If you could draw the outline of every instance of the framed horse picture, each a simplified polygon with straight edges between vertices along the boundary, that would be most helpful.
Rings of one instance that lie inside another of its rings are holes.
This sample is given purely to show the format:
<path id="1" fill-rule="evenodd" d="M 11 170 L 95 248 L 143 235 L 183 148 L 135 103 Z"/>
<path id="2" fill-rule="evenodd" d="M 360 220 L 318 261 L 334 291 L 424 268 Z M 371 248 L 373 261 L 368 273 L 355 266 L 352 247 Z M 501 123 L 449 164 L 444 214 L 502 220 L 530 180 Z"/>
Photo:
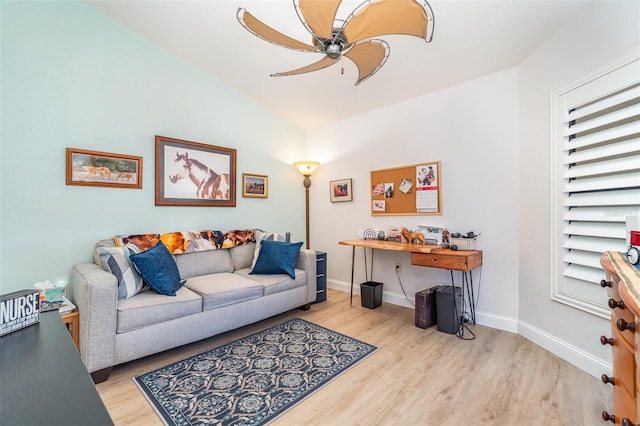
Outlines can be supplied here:
<path id="1" fill-rule="evenodd" d="M 156 136 L 156 182 L 155 205 L 176 206 L 202 206 L 235 207 L 236 203 L 236 150 L 232 149 L 161 136 Z"/>

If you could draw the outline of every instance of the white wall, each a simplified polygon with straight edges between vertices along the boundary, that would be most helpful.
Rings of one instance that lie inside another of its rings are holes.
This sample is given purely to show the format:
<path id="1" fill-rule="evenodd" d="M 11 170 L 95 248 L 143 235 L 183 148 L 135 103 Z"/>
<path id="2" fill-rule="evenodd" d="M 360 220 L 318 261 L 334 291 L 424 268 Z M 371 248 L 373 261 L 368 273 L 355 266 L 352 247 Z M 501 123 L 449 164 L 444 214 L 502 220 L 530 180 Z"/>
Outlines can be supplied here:
<path id="1" fill-rule="evenodd" d="M 601 334 L 610 336 L 610 326 L 608 321 L 550 300 L 551 259 L 549 253 L 551 245 L 548 235 L 551 231 L 551 164 L 550 124 L 551 120 L 551 91 L 626 52 L 634 45 L 640 43 L 640 2 L 590 2 L 575 19 L 565 25 L 544 43 L 519 66 L 520 83 L 519 88 L 520 122 L 519 138 L 521 143 L 519 164 L 521 188 L 519 195 L 520 239 L 519 255 L 520 309 L 521 333 L 559 354 L 574 351 L 584 351 L 581 368 L 598 364 L 599 360 L 610 361 L 610 346 L 603 347 L 598 339 Z M 608 298 L 604 289 L 602 293 L 603 302 Z M 567 348 L 567 343 L 574 347 Z"/>
<path id="2" fill-rule="evenodd" d="M 445 226 L 453 232 L 483 232 L 477 243 L 484 255 L 478 310 L 478 323 L 520 333 L 597 377 L 610 368 L 610 348 L 601 346 L 598 339 L 601 334 L 609 334 L 609 323 L 605 320 L 550 300 L 550 94 L 554 88 L 627 50 L 640 40 L 640 2 L 597 2 L 588 3 L 576 18 L 566 24 L 517 67 L 435 93 L 352 118 L 309 133 L 310 155 L 323 163 L 314 176 L 312 190 L 311 247 L 328 252 L 329 286 L 348 291 L 351 267 L 351 249 L 337 244 L 339 240 L 356 238 L 357 229 L 395 224 L 411 227 L 422 223 Z M 401 166 L 432 160 L 442 160 L 443 212 L 442 216 L 408 216 L 374 217 L 370 215 L 369 170 Z M 409 266 L 408 254 L 378 251 L 376 255 L 374 279 L 385 283 L 384 301 L 410 306 L 393 272 L 395 262 L 403 262 L 401 278 L 410 300 L 416 291 L 437 283 L 448 282 L 448 274 L 438 270 Z M 330 204 L 328 190 L 329 180 L 353 177 L 354 202 Z M 362 253 L 357 251 L 356 285 L 364 280 Z"/>
<path id="3" fill-rule="evenodd" d="M 299 173 L 291 164 L 306 154 L 305 133 L 217 80 L 163 50 L 81 2 L 2 2 L 2 65 L 1 223 L 0 293 L 31 287 L 33 283 L 47 279 L 66 282 L 73 264 L 90 260 L 94 241 L 118 234 L 142 232 L 166 232 L 193 229 L 226 229 L 256 227 L 271 230 L 289 230 L 304 238 L 304 194 Z M 238 185 L 236 208 L 184 207 L 154 207 L 155 150 L 154 134 L 237 149 L 237 179 L 241 180 L 243 172 L 268 175 L 270 187 L 268 199 L 243 198 Z M 143 190 L 65 186 L 65 147 L 143 156 Z"/>
<path id="4" fill-rule="evenodd" d="M 351 261 L 351 248 L 337 245 L 339 240 L 358 238 L 357 230 L 368 227 L 385 229 L 389 224 L 415 228 L 419 223 L 446 227 L 452 232 L 481 232 L 476 245 L 483 251 L 484 263 L 480 274 L 474 273 L 476 290 L 481 276 L 478 315 L 485 324 L 500 323 L 501 328 L 515 330 L 514 319 L 518 317 L 517 211 L 518 187 L 518 134 L 517 71 L 510 69 L 445 90 L 349 119 L 310 133 L 310 155 L 323 163 L 313 177 L 312 196 L 311 247 L 328 252 L 328 265 L 330 286 L 344 289 L 350 281 Z M 430 161 L 441 161 L 443 214 L 436 216 L 370 216 L 370 170 L 409 165 Z M 402 262 L 400 277 L 408 298 L 413 302 L 415 292 L 439 283 L 449 283 L 448 271 L 411 266 L 408 254 L 378 251 L 375 255 L 374 279 L 385 283 L 384 300 L 409 306 L 394 272 L 395 262 Z M 329 180 L 353 178 L 354 202 L 333 203 L 329 202 Z M 356 284 L 365 280 L 362 250 L 357 249 Z"/>

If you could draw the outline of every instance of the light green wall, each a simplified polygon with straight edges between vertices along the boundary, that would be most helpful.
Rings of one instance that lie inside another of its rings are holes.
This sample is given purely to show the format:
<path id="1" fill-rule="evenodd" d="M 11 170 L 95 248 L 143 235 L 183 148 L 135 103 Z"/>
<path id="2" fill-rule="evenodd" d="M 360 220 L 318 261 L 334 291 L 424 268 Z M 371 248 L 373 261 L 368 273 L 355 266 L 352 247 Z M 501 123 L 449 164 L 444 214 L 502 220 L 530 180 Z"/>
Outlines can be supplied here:
<path id="1" fill-rule="evenodd" d="M 94 241 L 121 233 L 174 231 L 189 229 L 224 229 L 254 227 L 277 231 L 291 231 L 302 240 L 304 236 L 304 194 L 301 177 L 290 163 L 305 156 L 305 133 L 209 75 L 185 63 L 81 2 L 15 2 L 2 0 L 1 5 L 1 107 L 0 196 L 0 294 L 31 287 L 33 283 L 47 279 L 67 282 L 72 264 L 90 260 Z M 154 207 L 155 139 L 156 134 L 237 149 L 237 180 L 245 172 L 269 175 L 269 199 L 243 199 L 238 185 L 236 208 L 184 207 Z M 143 156 L 143 190 L 70 186 L 65 185 L 65 147 Z"/>

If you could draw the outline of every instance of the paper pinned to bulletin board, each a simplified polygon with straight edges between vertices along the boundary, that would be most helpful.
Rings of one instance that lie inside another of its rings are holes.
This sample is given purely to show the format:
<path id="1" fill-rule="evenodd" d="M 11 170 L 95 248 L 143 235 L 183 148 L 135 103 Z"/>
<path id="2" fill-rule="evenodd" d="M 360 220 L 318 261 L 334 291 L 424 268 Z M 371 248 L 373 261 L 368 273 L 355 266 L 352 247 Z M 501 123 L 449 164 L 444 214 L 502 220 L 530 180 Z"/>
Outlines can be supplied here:
<path id="1" fill-rule="evenodd" d="M 384 215 L 437 215 L 442 214 L 442 197 L 441 166 L 440 161 L 435 161 L 406 166 L 371 171 L 371 216 Z"/>

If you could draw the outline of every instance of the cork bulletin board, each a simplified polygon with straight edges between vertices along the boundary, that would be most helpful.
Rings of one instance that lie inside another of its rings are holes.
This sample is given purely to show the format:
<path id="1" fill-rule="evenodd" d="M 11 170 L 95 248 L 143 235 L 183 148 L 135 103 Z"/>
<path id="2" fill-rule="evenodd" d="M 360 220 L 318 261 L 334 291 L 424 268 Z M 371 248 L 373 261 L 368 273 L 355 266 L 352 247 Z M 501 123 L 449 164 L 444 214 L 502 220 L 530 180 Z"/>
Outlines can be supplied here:
<path id="1" fill-rule="evenodd" d="M 370 187 L 371 201 L 371 216 L 396 215 L 442 215 L 442 194 L 441 169 L 439 161 L 435 161 L 405 166 L 379 170 L 370 171 L 371 183 Z"/>

